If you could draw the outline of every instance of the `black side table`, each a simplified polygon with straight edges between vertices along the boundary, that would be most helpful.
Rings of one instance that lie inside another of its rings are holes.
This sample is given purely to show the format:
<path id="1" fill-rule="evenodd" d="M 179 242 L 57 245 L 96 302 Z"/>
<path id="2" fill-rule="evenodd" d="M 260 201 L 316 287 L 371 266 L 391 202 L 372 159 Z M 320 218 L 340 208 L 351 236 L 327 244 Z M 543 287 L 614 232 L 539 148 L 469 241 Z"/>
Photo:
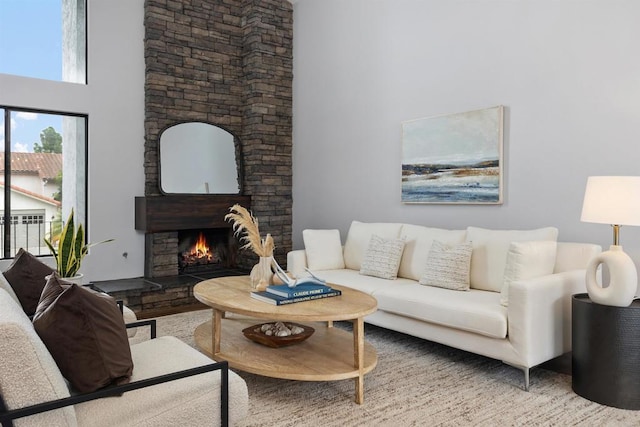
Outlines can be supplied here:
<path id="1" fill-rule="evenodd" d="M 586 293 L 572 296 L 572 389 L 579 395 L 597 403 L 624 409 L 640 409 L 640 300 L 634 300 L 629 307 L 619 307 L 603 305 L 592 302 Z"/>

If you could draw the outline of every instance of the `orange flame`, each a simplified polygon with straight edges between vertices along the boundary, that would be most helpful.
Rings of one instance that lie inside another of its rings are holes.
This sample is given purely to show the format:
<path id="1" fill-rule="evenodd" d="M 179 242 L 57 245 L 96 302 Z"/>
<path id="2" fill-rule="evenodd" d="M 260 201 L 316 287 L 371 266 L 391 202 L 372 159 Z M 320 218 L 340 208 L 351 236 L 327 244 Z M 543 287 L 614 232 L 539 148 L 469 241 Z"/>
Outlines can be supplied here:
<path id="1" fill-rule="evenodd" d="M 203 233 L 200 232 L 197 240 L 192 250 L 192 255 L 201 258 L 205 257 L 209 259 L 211 258 L 211 254 L 210 254 L 206 239 Z"/>

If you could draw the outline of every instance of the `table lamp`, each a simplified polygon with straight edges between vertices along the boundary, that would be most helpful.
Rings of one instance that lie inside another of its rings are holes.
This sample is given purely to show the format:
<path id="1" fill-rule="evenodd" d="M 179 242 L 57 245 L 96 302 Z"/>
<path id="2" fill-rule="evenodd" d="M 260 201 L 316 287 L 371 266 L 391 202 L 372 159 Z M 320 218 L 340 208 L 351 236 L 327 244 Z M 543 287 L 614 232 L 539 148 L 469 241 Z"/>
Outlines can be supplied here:
<path id="1" fill-rule="evenodd" d="M 640 226 L 640 177 L 630 176 L 593 176 L 588 178 L 584 199 L 581 217 L 581 221 L 586 222 L 610 224 L 613 228 L 613 243 L 608 251 L 603 252 L 590 260 L 587 266 L 586 279 L 587 290 L 590 298 L 593 302 L 605 305 L 624 307 L 630 305 L 636 295 L 638 278 L 635 265 L 631 258 L 625 253 L 619 243 L 620 226 L 625 225 Z M 609 286 L 605 287 L 598 284 L 596 273 L 598 268 L 601 264 L 605 264 L 609 272 Z"/>

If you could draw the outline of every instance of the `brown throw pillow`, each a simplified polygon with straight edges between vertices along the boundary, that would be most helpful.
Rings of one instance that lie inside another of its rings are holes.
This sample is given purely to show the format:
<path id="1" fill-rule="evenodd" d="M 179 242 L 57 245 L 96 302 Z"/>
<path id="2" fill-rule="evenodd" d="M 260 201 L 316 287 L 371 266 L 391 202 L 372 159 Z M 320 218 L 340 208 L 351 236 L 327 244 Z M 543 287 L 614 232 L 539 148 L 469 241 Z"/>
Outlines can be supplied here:
<path id="1" fill-rule="evenodd" d="M 35 313 L 42 291 L 47 281 L 46 277 L 55 270 L 40 261 L 34 256 L 22 248 L 20 248 L 9 268 L 4 272 L 4 276 L 11 286 L 15 293 L 25 313 L 30 316 Z"/>
<path id="2" fill-rule="evenodd" d="M 70 383 L 74 389 L 80 392 L 90 392 L 112 384 L 128 384 L 133 368 L 133 363 L 123 317 L 114 299 L 106 294 L 96 292 L 91 289 L 62 281 L 55 272 L 46 283 L 33 320 L 34 328 L 53 357 L 62 374 Z"/>

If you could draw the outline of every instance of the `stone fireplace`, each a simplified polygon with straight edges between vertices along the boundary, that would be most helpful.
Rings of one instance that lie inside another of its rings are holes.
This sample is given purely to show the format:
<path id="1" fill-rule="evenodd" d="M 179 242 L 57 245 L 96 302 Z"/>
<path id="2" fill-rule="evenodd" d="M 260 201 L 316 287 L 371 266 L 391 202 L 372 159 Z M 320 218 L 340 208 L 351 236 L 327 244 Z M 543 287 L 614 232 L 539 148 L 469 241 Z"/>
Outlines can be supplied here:
<path id="1" fill-rule="evenodd" d="M 174 276 L 184 273 L 192 273 L 197 269 L 200 274 L 207 266 L 210 270 L 221 269 L 247 269 L 255 263 L 254 258 L 245 251 L 240 252 L 230 223 L 224 220 L 230 206 L 237 203 L 250 208 L 250 197 L 235 195 L 162 195 L 158 196 L 138 197 L 135 200 L 135 225 L 136 229 L 145 231 L 145 278 Z M 207 265 L 199 262 L 191 271 L 181 268 L 180 261 L 182 255 L 200 232 L 209 237 L 212 253 L 217 251 L 218 260 Z"/>
<path id="2" fill-rule="evenodd" d="M 225 230 L 229 234 L 231 225 L 223 220 L 229 207 L 236 203 L 248 208 L 259 218 L 261 233 L 272 233 L 276 244 L 275 256 L 282 265 L 291 246 L 292 180 L 292 49 L 293 27 L 292 4 L 287 0 L 212 0 L 195 2 L 191 0 L 145 0 L 145 195 L 135 200 L 136 229 L 145 232 L 145 278 L 170 276 L 179 274 L 178 250 L 180 233 L 186 230 Z M 173 125 L 189 121 L 196 121 L 222 126 L 237 137 L 242 192 L 238 195 L 220 194 L 193 195 L 163 194 L 159 184 L 159 156 L 158 139 L 163 130 Z M 236 263 L 239 268 L 250 268 L 257 260 L 247 250 L 237 253 Z M 229 245 L 233 247 L 235 240 L 232 236 Z"/>

